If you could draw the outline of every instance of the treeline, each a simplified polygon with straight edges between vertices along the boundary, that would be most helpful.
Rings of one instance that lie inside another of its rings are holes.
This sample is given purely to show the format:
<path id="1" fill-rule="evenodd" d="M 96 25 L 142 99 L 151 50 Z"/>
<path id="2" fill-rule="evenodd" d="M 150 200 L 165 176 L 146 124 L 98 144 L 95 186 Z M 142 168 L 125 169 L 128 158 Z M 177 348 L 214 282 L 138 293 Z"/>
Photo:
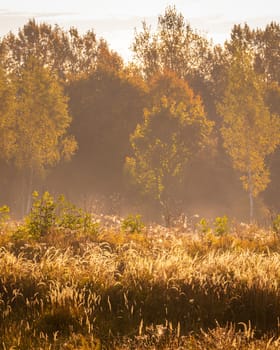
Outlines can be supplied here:
<path id="1" fill-rule="evenodd" d="M 182 15 L 170 6 L 159 18 L 155 32 L 144 22 L 142 30 L 136 33 L 132 44 L 133 58 L 127 65 L 118 53 L 111 50 L 105 40 L 97 38 L 92 30 L 81 36 L 75 28 L 66 31 L 57 26 L 37 23 L 32 19 L 15 34 L 11 33 L 0 39 L 0 122 L 1 176 L 0 180 L 1 202 L 9 205 L 21 215 L 29 209 L 32 190 L 36 189 L 65 194 L 73 200 L 95 205 L 97 209 L 122 214 L 133 211 L 141 212 L 148 219 L 157 219 L 163 214 L 167 223 L 178 213 L 183 211 L 189 214 L 215 215 L 230 214 L 243 219 L 263 216 L 266 208 L 280 212 L 279 201 L 280 150 L 276 148 L 280 142 L 280 24 L 269 23 L 265 29 L 252 29 L 247 25 L 236 25 L 232 28 L 231 37 L 223 46 L 215 45 L 190 27 Z"/>

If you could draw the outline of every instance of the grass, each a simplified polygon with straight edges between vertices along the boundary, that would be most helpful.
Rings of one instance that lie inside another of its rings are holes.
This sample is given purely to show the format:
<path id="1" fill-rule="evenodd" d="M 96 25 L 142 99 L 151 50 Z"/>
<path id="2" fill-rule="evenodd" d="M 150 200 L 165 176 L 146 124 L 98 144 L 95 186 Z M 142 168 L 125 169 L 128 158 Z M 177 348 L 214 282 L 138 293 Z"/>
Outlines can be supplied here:
<path id="1" fill-rule="evenodd" d="M 123 229 L 120 220 L 112 220 L 108 223 L 101 220 L 99 232 L 95 235 L 84 232 L 51 228 L 48 233 L 36 238 L 15 235 L 16 227 L 7 225 L 2 230 L 0 240 L 0 349 L 171 349 L 278 349 L 280 344 L 279 335 L 280 299 L 280 240 L 270 229 L 265 230 L 254 226 L 235 225 L 230 231 L 217 235 L 213 230 L 203 233 L 190 231 L 185 227 L 166 228 L 159 226 L 141 228 L 140 232 L 131 233 Z"/>

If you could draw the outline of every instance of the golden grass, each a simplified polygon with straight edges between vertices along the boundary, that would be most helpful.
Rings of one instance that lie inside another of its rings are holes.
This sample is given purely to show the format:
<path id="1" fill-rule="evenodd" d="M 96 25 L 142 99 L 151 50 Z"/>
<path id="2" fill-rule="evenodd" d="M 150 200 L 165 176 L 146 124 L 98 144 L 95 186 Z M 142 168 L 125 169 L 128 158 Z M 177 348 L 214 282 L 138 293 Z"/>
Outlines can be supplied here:
<path id="1" fill-rule="evenodd" d="M 271 232 L 255 228 L 240 228 L 219 237 L 210 232 L 204 236 L 157 226 L 146 229 L 140 234 L 123 233 L 116 228 L 106 228 L 97 238 L 54 232 L 38 241 L 2 237 L 2 247 L 0 253 L 0 349 L 101 349 L 101 345 L 114 349 L 279 349 L 280 287 L 280 271 L 279 240 Z"/>

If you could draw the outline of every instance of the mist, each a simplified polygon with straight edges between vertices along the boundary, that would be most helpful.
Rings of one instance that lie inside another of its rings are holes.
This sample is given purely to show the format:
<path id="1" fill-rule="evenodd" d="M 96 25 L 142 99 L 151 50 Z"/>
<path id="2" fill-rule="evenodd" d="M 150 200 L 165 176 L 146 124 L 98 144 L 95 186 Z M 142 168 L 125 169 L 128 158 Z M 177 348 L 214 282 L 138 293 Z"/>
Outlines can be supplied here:
<path id="1" fill-rule="evenodd" d="M 215 45 L 205 37 L 196 33 L 175 8 L 169 7 L 159 18 L 157 30 L 153 32 L 145 26 L 136 34 L 132 46 L 132 60 L 126 64 L 119 54 L 111 50 L 106 40 L 97 38 L 93 30 L 82 35 L 74 29 L 66 31 L 59 27 L 29 20 L 16 35 L 11 33 L 0 38 L 0 116 L 1 154 L 0 205 L 9 205 L 15 218 L 20 218 L 28 208 L 25 204 L 33 191 L 47 191 L 54 195 L 64 194 L 68 199 L 91 212 L 122 216 L 140 213 L 146 222 L 166 223 L 166 214 L 175 219 L 183 214 L 190 218 L 194 216 L 212 218 L 225 215 L 238 220 L 249 221 L 253 209 L 255 221 L 264 222 L 272 215 L 280 211 L 279 162 L 279 116 L 280 110 L 279 23 L 268 23 L 265 29 L 255 29 L 237 24 L 233 26 L 230 39 L 222 45 Z M 235 96 L 231 89 L 235 61 L 242 55 L 242 63 L 249 47 L 251 51 L 250 64 L 243 69 L 251 81 L 259 84 L 254 96 L 249 93 L 241 74 L 236 91 L 243 91 L 243 95 Z M 255 138 L 248 132 L 247 136 L 240 132 L 230 146 L 224 129 L 233 132 L 242 112 L 252 129 L 263 122 L 263 133 L 256 127 Z M 254 147 L 250 160 L 250 175 L 232 148 L 240 146 L 240 155 L 246 142 Z M 48 144 L 50 138 L 43 138 L 51 124 L 57 134 L 56 138 Z M 258 146 L 258 140 L 265 139 L 270 132 L 271 140 L 261 150 Z M 54 95 L 51 83 L 61 87 L 61 96 Z M 249 111 L 238 110 L 238 100 L 242 104 L 242 98 Z M 24 127 L 17 121 L 28 110 Z M 55 113 L 59 112 L 69 119 L 55 119 Z M 27 157 L 28 148 L 31 144 L 34 149 Z M 227 118 L 229 114 L 233 116 L 232 125 Z M 36 125 L 37 137 L 30 125 Z M 41 92 L 40 80 L 45 86 Z M 261 119 L 264 114 L 268 117 L 265 121 Z M 248 208 L 254 200 L 254 208 Z M 237 109 L 230 109 L 234 103 Z M 252 99 L 259 102 L 254 105 Z M 228 97 L 231 92 L 231 103 Z"/>

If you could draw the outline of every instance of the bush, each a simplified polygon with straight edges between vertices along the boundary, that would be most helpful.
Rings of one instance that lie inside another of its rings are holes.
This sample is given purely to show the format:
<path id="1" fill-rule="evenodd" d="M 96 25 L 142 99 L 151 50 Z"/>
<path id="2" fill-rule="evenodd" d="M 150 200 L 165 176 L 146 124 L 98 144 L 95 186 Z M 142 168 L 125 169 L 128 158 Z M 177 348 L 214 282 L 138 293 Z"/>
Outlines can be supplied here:
<path id="1" fill-rule="evenodd" d="M 55 202 L 53 197 L 48 192 L 44 192 L 40 199 L 39 194 L 36 190 L 32 195 L 33 199 L 32 207 L 29 215 L 25 219 L 25 227 L 28 232 L 32 237 L 43 236 L 47 234 L 51 228 L 55 226 L 56 218 L 56 214 L 55 212 L 57 204 Z"/>
<path id="2" fill-rule="evenodd" d="M 217 217 L 214 222 L 214 230 L 217 235 L 220 236 L 225 234 L 228 233 L 229 228 L 228 225 L 228 217 L 226 216 L 222 216 L 224 217 Z"/>
<path id="3" fill-rule="evenodd" d="M 4 205 L 5 206 L 0 207 L 0 230 L 3 227 L 10 218 L 9 212 L 10 214 L 10 208 L 8 206 Z"/>
<path id="4" fill-rule="evenodd" d="M 79 208 L 73 204 L 67 201 L 63 195 L 60 195 L 58 199 L 57 208 L 57 214 L 56 225 L 63 229 L 68 229 L 73 231 L 77 231 L 88 234 L 93 235 L 97 234 L 99 230 L 99 224 L 94 221 L 92 215 Z"/>
<path id="5" fill-rule="evenodd" d="M 67 201 L 64 196 L 60 195 L 56 201 L 48 192 L 44 192 L 41 198 L 36 190 L 33 194 L 33 202 L 31 210 L 29 214 L 25 219 L 25 223 L 16 231 L 15 236 L 21 237 L 27 234 L 33 238 L 38 238 L 44 236 L 53 229 L 64 229 L 94 235 L 98 233 L 99 228 L 99 224 L 93 221 L 92 215 L 75 206 L 75 205 Z"/>
<path id="6" fill-rule="evenodd" d="M 280 235 L 280 215 L 279 213 L 273 221 L 272 226 L 273 231 L 276 235 Z"/>
<path id="7" fill-rule="evenodd" d="M 139 233 L 143 230 L 144 226 L 143 222 L 141 220 L 141 215 L 128 215 L 122 222 L 121 227 L 122 231 L 124 231 L 130 233 Z"/>
<path id="8" fill-rule="evenodd" d="M 198 230 L 199 233 L 204 234 L 208 234 L 211 230 L 207 221 L 205 218 L 202 218 L 196 226 Z"/>

